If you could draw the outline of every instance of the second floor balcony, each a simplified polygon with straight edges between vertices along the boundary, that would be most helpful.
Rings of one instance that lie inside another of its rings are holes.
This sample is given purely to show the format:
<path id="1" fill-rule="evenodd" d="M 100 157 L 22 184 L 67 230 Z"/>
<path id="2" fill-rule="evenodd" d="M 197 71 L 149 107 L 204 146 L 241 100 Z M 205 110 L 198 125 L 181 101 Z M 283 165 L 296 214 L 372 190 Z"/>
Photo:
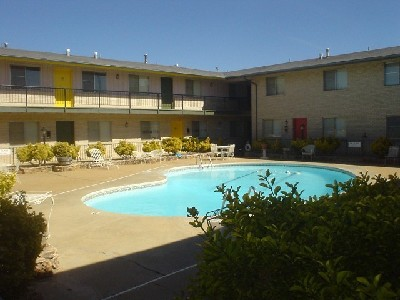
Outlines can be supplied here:
<path id="1" fill-rule="evenodd" d="M 56 111 L 84 113 L 117 113 L 126 114 L 137 113 L 206 114 L 230 114 L 234 113 L 241 114 L 250 114 L 250 99 L 246 98 L 241 98 L 210 96 L 195 96 L 180 94 L 171 94 L 167 95 L 160 93 L 134 93 L 126 91 L 87 91 L 80 89 L 72 89 L 41 87 L 23 87 L 7 85 L 0 85 L 0 112 L 52 112 Z"/>

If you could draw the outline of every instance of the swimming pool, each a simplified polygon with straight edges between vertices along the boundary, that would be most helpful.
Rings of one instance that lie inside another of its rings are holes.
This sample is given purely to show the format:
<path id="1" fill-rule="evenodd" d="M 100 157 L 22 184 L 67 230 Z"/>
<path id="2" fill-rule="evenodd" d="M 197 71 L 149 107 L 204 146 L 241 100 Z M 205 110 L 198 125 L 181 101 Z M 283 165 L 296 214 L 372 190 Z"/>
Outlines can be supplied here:
<path id="1" fill-rule="evenodd" d="M 268 191 L 259 185 L 259 175 L 264 175 L 268 168 L 272 174 L 270 178 L 276 178 L 275 185 L 280 185 L 283 190 L 287 189 L 285 182 L 298 183 L 298 190 L 303 192 L 302 197 L 307 200 L 309 196 L 331 194 L 331 189 L 325 186 L 335 181 L 344 182 L 354 177 L 351 173 L 339 169 L 301 165 L 261 164 L 234 164 L 230 165 L 219 165 L 205 168 L 193 167 L 178 168 L 172 169 L 165 174 L 166 179 L 159 182 L 121 187 L 109 190 L 105 190 L 85 196 L 83 200 L 86 205 L 100 210 L 117 213 L 151 216 L 186 216 L 186 207 L 196 207 L 202 215 L 214 210 L 221 208 L 222 200 L 222 194 L 215 191 L 217 186 L 224 184 L 228 187 L 241 187 L 240 191 L 244 194 L 252 187 L 259 191 Z"/>

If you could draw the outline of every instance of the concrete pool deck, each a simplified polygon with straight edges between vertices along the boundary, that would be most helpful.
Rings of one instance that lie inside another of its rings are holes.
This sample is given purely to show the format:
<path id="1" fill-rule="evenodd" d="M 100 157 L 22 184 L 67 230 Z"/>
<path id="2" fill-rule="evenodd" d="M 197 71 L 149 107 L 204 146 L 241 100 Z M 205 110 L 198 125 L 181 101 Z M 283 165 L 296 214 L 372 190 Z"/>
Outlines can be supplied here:
<path id="1" fill-rule="evenodd" d="M 35 289 L 44 299 L 172 299 L 176 296 L 183 295 L 190 276 L 196 273 L 196 256 L 200 250 L 198 244 L 202 240 L 199 236 L 200 231 L 190 226 L 186 217 L 149 217 L 108 213 L 86 206 L 81 200 L 85 195 L 102 189 L 162 179 L 165 171 L 172 167 L 183 166 L 192 166 L 196 164 L 195 158 L 189 158 L 145 164 L 120 165 L 119 169 L 112 167 L 108 170 L 105 168 L 77 169 L 70 171 L 21 174 L 13 190 L 23 190 L 27 192 L 40 191 L 52 191 L 55 202 L 53 206 L 50 199 L 41 204 L 32 206 L 34 210 L 43 212 L 47 220 L 51 212 L 49 231 L 50 237 L 46 241 L 57 249 L 60 265 L 54 276 L 35 281 Z M 255 163 L 284 163 L 309 164 L 336 167 L 349 171 L 357 175 L 368 172 L 371 177 L 381 173 L 385 178 L 390 174 L 399 173 L 399 167 L 388 167 L 336 164 L 324 164 L 315 162 L 279 161 L 234 158 L 225 160 L 217 159 L 214 163 L 248 162 Z"/>

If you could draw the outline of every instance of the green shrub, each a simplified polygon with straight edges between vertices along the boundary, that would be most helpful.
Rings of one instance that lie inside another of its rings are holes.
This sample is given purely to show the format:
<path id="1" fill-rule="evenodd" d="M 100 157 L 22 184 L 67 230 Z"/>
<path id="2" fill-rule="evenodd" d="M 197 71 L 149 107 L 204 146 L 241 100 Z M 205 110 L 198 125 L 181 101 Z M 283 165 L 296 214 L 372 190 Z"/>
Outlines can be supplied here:
<path id="1" fill-rule="evenodd" d="M 299 152 L 301 152 L 301 149 L 305 146 L 309 145 L 310 144 L 314 144 L 313 140 L 309 139 L 296 139 L 291 141 L 291 148 L 296 151 Z"/>
<path id="2" fill-rule="evenodd" d="M 182 141 L 182 151 L 189 152 L 198 152 L 199 144 L 200 142 L 198 138 L 194 137 L 189 137 L 191 138 L 184 138 Z"/>
<path id="3" fill-rule="evenodd" d="M 136 146 L 132 143 L 123 140 L 118 143 L 118 144 L 114 149 L 115 152 L 121 157 L 125 159 L 131 157 L 134 151 L 136 151 Z"/>
<path id="4" fill-rule="evenodd" d="M 70 157 L 74 159 L 75 159 L 79 156 L 79 152 L 80 146 L 76 146 L 67 142 L 56 142 L 52 147 L 51 145 L 51 149 L 55 157 Z"/>
<path id="5" fill-rule="evenodd" d="M 398 298 L 400 294 L 400 258 L 398 254 L 400 250 L 400 180 L 395 174 L 387 179 L 377 176 L 372 184 L 370 176 L 362 175 L 345 183 L 332 183 L 332 195 L 305 200 L 297 190 L 297 184 L 289 185 L 290 192 L 283 192 L 267 171 L 266 176 L 260 176 L 261 183 L 259 191 L 239 197 L 239 189 L 227 189 L 223 186 L 217 189 L 225 196 L 227 204 L 221 215 L 223 230 L 217 230 L 209 225 L 206 217 L 200 218 L 195 208 L 188 209 L 189 215 L 193 217 L 192 225 L 203 229 L 205 239 L 198 265 L 199 270 L 190 287 L 191 299 L 383 299 Z"/>
<path id="6" fill-rule="evenodd" d="M 47 161 L 51 160 L 54 156 L 54 155 L 49 144 L 35 143 L 37 144 L 29 144 L 25 146 L 18 148 L 16 152 L 18 160 L 22 162 L 29 162 L 33 164 L 34 164 L 35 161 L 38 162 L 39 166 Z"/>
<path id="7" fill-rule="evenodd" d="M 372 142 L 371 147 L 372 152 L 378 156 L 378 157 L 383 158 L 388 152 L 389 147 L 393 145 L 392 144 L 390 140 L 388 138 L 384 137 L 379 137 L 379 138 Z"/>
<path id="8" fill-rule="evenodd" d="M 0 197 L 4 197 L 6 195 L 11 192 L 12 188 L 15 184 L 16 180 L 16 175 L 13 173 L 1 172 L 0 170 Z"/>
<path id="9" fill-rule="evenodd" d="M 95 143 L 97 144 L 90 144 L 88 147 L 86 151 L 86 155 L 89 157 L 91 157 L 90 151 L 89 150 L 93 148 L 95 148 L 99 149 L 102 155 L 105 156 L 106 152 L 106 149 L 104 145 L 99 141 L 97 142 Z"/>
<path id="10" fill-rule="evenodd" d="M 162 149 L 162 148 L 159 141 L 158 141 L 152 140 L 154 141 L 148 141 L 143 144 L 142 151 L 145 152 L 150 152 L 154 150 L 158 150 Z"/>
<path id="11" fill-rule="evenodd" d="M 162 148 L 165 151 L 169 153 L 175 154 L 180 151 L 181 151 L 182 147 L 182 141 L 180 138 L 174 137 L 170 137 L 172 138 L 167 138 L 162 140 L 161 142 Z"/>
<path id="12" fill-rule="evenodd" d="M 202 153 L 209 152 L 211 149 L 210 139 L 208 136 L 207 138 L 199 142 L 198 146 L 197 151 Z"/>
<path id="13" fill-rule="evenodd" d="M 6 299 L 16 299 L 25 292 L 31 280 L 33 279 L 35 272 L 36 259 L 42 250 L 42 238 L 46 228 L 45 221 L 41 213 L 37 214 L 29 210 L 27 203 L 23 200 L 13 200 L 9 197 L 1 196 L 0 199 L 0 290 L 0 296 Z"/>
<path id="14" fill-rule="evenodd" d="M 340 140 L 334 137 L 324 137 L 317 139 L 314 141 L 317 151 L 323 154 L 331 154 L 335 152 L 340 146 Z"/>

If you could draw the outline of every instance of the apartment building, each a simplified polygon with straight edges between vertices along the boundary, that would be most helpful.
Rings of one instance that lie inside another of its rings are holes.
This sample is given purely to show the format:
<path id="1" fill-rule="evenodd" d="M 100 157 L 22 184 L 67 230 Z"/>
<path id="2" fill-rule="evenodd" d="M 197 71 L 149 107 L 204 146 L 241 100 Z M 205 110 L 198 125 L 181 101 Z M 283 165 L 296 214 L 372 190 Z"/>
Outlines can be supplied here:
<path id="1" fill-rule="evenodd" d="M 118 140 L 141 140 L 156 139 L 166 136 L 193 136 L 201 138 L 210 137 L 213 142 L 243 144 L 248 140 L 279 139 L 287 141 L 300 138 L 317 138 L 325 136 L 334 136 L 346 141 L 358 141 L 385 136 L 400 144 L 400 46 L 332 56 L 328 50 L 312 59 L 228 72 L 212 72 L 179 67 L 148 64 L 146 58 L 142 63 L 121 61 L 100 58 L 96 53 L 87 57 L 73 55 L 69 49 L 60 54 L 20 50 L 3 47 L 0 51 L 0 147 L 16 146 L 32 142 L 44 141 L 48 142 L 63 141 L 85 144 L 98 141 L 111 142 Z"/>
<path id="2" fill-rule="evenodd" d="M 382 136 L 387 137 L 395 143 L 400 144 L 400 47 L 389 48 L 332 56 L 329 50 L 313 59 L 231 72 L 228 76 L 228 81 L 237 78 L 246 78 L 252 82 L 252 130 L 254 139 L 280 139 L 285 140 L 334 136 L 346 141 L 361 141 L 365 139 L 372 140 Z"/>
<path id="3" fill-rule="evenodd" d="M 159 139 L 163 137 L 175 137 L 192 136 L 202 138 L 208 137 L 220 143 L 241 143 L 250 138 L 250 83 L 242 80 L 227 81 L 223 73 L 188 69 L 175 66 L 164 66 L 148 64 L 146 60 L 141 63 L 126 62 L 100 58 L 96 52 L 90 57 L 74 56 L 68 48 L 64 54 L 47 53 L 12 49 L 2 47 L 0 51 L 0 147 L 19 146 L 27 143 L 65 141 L 81 145 L 99 141 L 109 143 L 119 140 L 142 140 Z"/>

